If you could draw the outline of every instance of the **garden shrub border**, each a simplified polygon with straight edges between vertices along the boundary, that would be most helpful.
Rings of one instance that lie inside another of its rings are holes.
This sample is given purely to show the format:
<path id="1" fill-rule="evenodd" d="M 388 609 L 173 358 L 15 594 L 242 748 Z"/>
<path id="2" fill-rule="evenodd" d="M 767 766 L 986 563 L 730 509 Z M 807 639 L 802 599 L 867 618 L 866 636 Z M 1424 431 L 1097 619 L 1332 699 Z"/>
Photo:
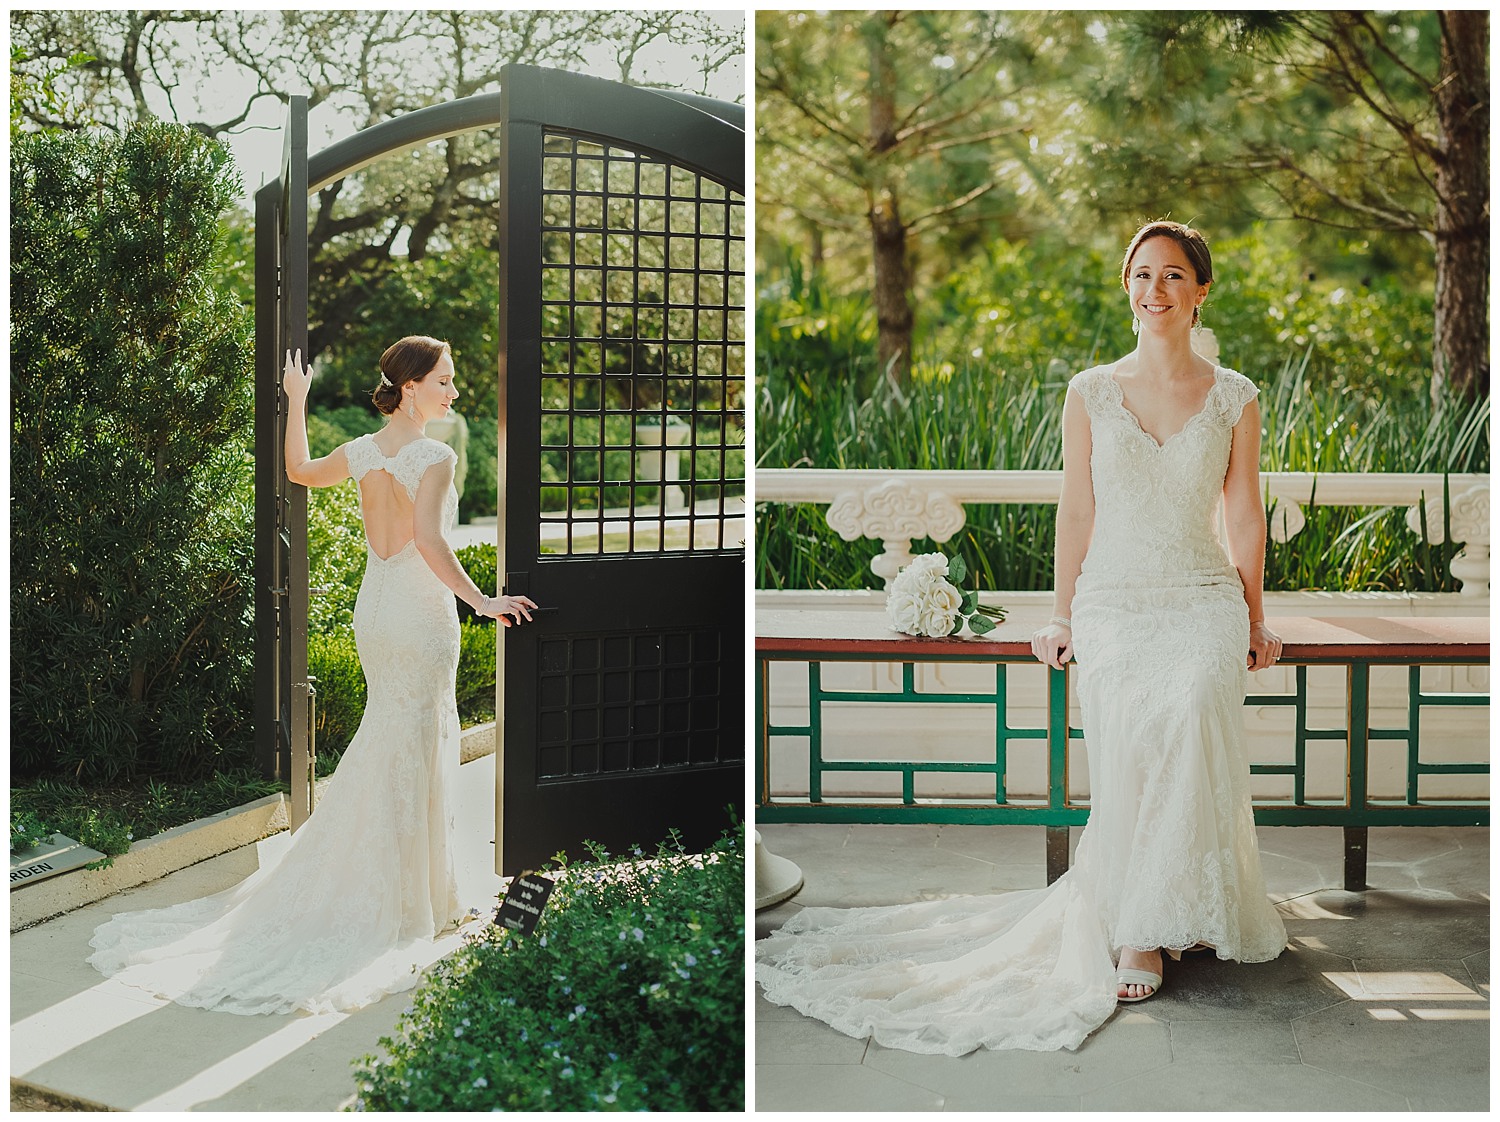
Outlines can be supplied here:
<path id="1" fill-rule="evenodd" d="M 472 935 L 422 981 L 394 1035 L 380 1040 L 386 1054 L 356 1060 L 357 1110 L 744 1110 L 745 831 L 739 823 L 703 856 L 687 855 L 672 839 L 648 861 L 640 848 L 616 858 L 591 845 L 592 860 L 571 865 L 555 857 L 557 885 L 531 937 L 493 926 Z"/>

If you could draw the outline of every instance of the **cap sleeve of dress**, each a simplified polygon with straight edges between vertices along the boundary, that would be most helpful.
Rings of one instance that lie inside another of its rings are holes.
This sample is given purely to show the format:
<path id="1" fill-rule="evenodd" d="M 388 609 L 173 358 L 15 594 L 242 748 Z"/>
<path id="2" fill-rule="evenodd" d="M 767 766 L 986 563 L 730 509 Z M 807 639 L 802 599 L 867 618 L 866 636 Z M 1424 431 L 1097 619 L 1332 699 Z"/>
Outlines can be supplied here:
<path id="1" fill-rule="evenodd" d="M 403 449 L 395 474 L 414 501 L 422 477 L 429 468 L 444 461 L 456 462 L 457 456 L 453 449 L 441 442 L 430 438 L 424 438 Z"/>
<path id="2" fill-rule="evenodd" d="M 367 434 L 350 441 L 345 446 L 346 459 L 352 478 L 358 483 L 368 471 L 383 464 L 384 458 L 374 443 L 373 436 Z"/>
<path id="3" fill-rule="evenodd" d="M 1259 390 L 1251 380 L 1237 372 L 1226 368 L 1221 371 L 1221 375 L 1213 391 L 1217 398 L 1217 411 L 1227 426 L 1232 427 L 1238 422 L 1246 405 L 1258 396 Z"/>
<path id="4" fill-rule="evenodd" d="M 1107 391 L 1108 371 L 1103 367 L 1093 367 L 1080 372 L 1072 377 L 1069 382 L 1069 388 L 1077 392 L 1084 403 L 1090 417 L 1098 416 L 1101 407 L 1108 403 L 1105 395 Z"/>

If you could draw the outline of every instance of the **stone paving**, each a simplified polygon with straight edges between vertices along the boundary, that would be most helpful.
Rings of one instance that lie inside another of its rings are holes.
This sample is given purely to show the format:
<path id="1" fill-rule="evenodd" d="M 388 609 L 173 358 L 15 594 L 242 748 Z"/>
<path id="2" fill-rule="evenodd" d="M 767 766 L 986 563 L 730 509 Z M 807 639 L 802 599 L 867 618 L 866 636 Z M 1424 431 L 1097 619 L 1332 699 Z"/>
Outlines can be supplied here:
<path id="1" fill-rule="evenodd" d="M 1198 954 L 1167 965 L 1164 990 L 1144 1003 L 1123 1006 L 1074 1053 L 978 1052 L 959 1058 L 914 1055 L 851 1038 L 755 994 L 755 1100 L 756 1110 L 842 1111 L 1085 1110 L 1487 1111 L 1489 1104 L 1489 832 L 1483 828 L 1371 828 L 1367 892 L 1342 891 L 1342 833 L 1334 828 L 1278 827 L 1259 830 L 1268 887 L 1289 928 L 1289 948 L 1276 962 L 1241 966 Z M 757 826 L 767 849 L 800 865 L 807 883 L 796 897 L 756 916 L 760 938 L 805 905 L 864 906 L 1044 885 L 1043 836 L 1038 827 L 763 825 Z"/>
<path id="2" fill-rule="evenodd" d="M 255 870 L 271 849 L 287 844 L 284 832 L 11 935 L 10 969 L 12 1110 L 100 1109 L 163 1111 L 336 1111 L 354 1095 L 353 1059 L 378 1050 L 379 1037 L 392 1034 L 411 994 L 396 994 L 351 1014 L 242 1016 L 181 1007 L 102 977 L 86 963 L 93 928 L 116 912 L 164 906 L 230 887 Z M 455 863 L 463 899 L 493 898 L 502 883 L 493 871 L 494 756 L 486 756 L 462 766 L 456 801 Z M 457 947 L 461 936 L 452 933 L 437 942 L 433 958 Z"/>

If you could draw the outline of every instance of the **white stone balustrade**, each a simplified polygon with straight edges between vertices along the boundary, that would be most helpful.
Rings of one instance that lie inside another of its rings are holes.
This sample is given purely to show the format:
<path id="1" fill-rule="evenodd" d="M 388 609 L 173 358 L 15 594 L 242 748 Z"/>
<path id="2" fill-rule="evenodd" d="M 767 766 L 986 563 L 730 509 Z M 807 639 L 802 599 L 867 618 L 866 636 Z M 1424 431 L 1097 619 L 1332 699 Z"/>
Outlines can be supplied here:
<path id="1" fill-rule="evenodd" d="M 845 541 L 865 537 L 883 542 L 884 550 L 870 566 L 889 585 L 901 567 L 911 561 L 911 540 L 927 537 L 942 543 L 963 528 L 966 504 L 1057 503 L 1061 487 L 1062 471 L 894 471 L 878 469 L 762 469 L 755 473 L 755 503 L 799 503 L 828 504 L 827 522 Z M 1407 524 L 1414 534 L 1421 534 L 1421 510 L 1425 505 L 1428 541 L 1444 541 L 1443 497 L 1444 475 L 1431 473 L 1317 473 L 1266 472 L 1260 476 L 1269 507 L 1274 499 L 1268 527 L 1272 539 L 1285 542 L 1301 531 L 1307 522 L 1302 508 L 1316 499 L 1317 506 L 1408 506 Z M 1487 596 L 1490 552 L 1488 474 L 1452 474 L 1447 477 L 1451 500 L 1448 519 L 1453 539 L 1466 546 L 1449 565 L 1465 596 Z"/>

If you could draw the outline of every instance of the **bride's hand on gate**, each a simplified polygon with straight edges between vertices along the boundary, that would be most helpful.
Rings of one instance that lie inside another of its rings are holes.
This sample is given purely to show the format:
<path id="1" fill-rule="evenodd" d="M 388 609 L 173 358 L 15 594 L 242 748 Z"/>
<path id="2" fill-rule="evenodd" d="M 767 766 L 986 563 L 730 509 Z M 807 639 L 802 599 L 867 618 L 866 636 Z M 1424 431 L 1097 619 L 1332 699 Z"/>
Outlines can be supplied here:
<path id="1" fill-rule="evenodd" d="M 499 620 L 504 626 L 509 627 L 521 622 L 532 620 L 529 609 L 535 609 L 539 606 L 525 596 L 514 596 L 503 595 L 495 597 L 484 596 L 479 614 L 490 616 Z"/>
<path id="2" fill-rule="evenodd" d="M 305 400 L 308 394 L 313 376 L 312 364 L 303 367 L 300 347 L 294 354 L 291 350 L 287 350 L 283 374 L 283 388 L 292 402 L 300 402 Z"/>
<path id="3" fill-rule="evenodd" d="M 1282 651 L 1282 640 L 1261 621 L 1250 626 L 1250 646 L 1247 658 L 1247 667 L 1251 672 L 1267 668 L 1273 665 L 1280 659 Z"/>
<path id="4" fill-rule="evenodd" d="M 1072 631 L 1070 627 L 1055 623 L 1050 623 L 1033 633 L 1031 644 L 1033 654 L 1041 662 L 1055 669 L 1062 669 L 1064 665 L 1073 655 Z"/>

